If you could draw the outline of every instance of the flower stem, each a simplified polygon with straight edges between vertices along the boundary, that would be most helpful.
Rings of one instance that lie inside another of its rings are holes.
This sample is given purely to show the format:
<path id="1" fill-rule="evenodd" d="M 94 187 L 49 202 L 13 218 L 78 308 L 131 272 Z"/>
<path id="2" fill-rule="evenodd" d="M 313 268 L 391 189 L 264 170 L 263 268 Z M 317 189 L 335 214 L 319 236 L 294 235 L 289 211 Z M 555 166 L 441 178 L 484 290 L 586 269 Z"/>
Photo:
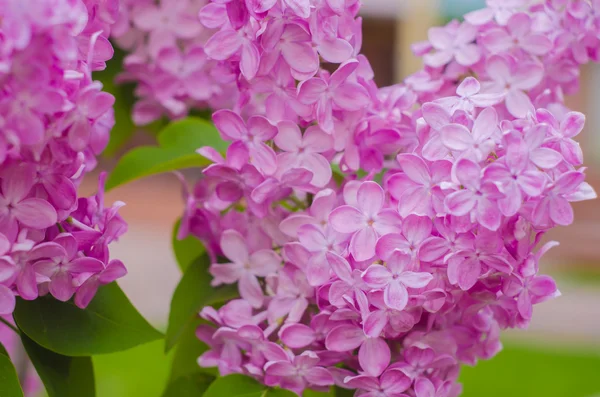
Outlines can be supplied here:
<path id="1" fill-rule="evenodd" d="M 14 331 L 15 333 L 20 334 L 20 331 L 14 326 L 9 322 L 7 320 L 0 316 L 0 322 L 1 322 Z"/>

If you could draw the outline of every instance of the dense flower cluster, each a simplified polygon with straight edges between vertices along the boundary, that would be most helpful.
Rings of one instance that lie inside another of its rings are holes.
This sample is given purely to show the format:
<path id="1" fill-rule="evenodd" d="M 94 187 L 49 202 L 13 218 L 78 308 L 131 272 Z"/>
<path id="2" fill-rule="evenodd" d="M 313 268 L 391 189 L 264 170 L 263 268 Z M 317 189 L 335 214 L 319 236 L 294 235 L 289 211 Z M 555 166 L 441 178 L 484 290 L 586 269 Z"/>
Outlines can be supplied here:
<path id="1" fill-rule="evenodd" d="M 145 125 L 159 119 L 164 115 L 173 118 L 185 116 L 192 110 L 232 108 L 239 93 L 236 84 L 236 73 L 224 63 L 207 57 L 203 46 L 212 33 L 212 28 L 220 26 L 216 20 L 213 27 L 209 22 L 205 28 L 198 19 L 198 11 L 206 4 L 206 0 L 121 0 L 119 17 L 111 32 L 113 38 L 119 46 L 127 52 L 123 65 L 124 72 L 119 75 L 118 80 L 123 83 L 128 82 L 138 83 L 135 93 L 139 99 L 135 104 L 133 110 L 133 120 L 138 125 Z"/>
<path id="2" fill-rule="evenodd" d="M 233 110 L 218 110 L 212 117 L 223 138 L 231 142 L 225 158 L 209 147 L 198 152 L 213 161 L 192 191 L 186 191 L 186 209 L 179 236 L 192 234 L 204 241 L 212 255 L 214 286 L 237 283 L 240 297 L 217 309 L 205 307 L 200 315 L 216 325 L 199 327 L 197 336 L 211 347 L 199 360 L 200 366 L 217 366 L 222 374 L 246 373 L 271 386 L 280 386 L 300 394 L 305 389 L 327 390 L 331 385 L 357 390 L 356 397 L 447 397 L 459 395 L 458 366 L 494 356 L 500 350 L 499 334 L 502 329 L 528 326 L 533 305 L 560 294 L 552 278 L 537 273 L 541 256 L 556 243 L 538 244 L 547 229 L 573 222 L 572 202 L 596 197 L 585 179 L 581 148 L 573 138 L 582 131 L 585 116 L 564 107 L 563 96 L 577 90 L 580 64 L 599 60 L 600 2 L 553 0 L 530 6 L 526 0 L 488 1 L 488 8 L 468 14 L 464 21 L 430 29 L 428 42 L 415 45 L 414 51 L 423 57 L 425 68 L 394 87 L 377 88 L 367 59 L 360 55 L 361 25 L 357 0 L 218 0 L 206 5 L 199 13 L 201 23 L 216 31 L 204 44 L 203 53 L 225 70 L 233 71 L 239 94 Z M 331 64 L 331 73 L 320 67 L 321 61 Z"/>
<path id="3" fill-rule="evenodd" d="M 116 212 L 122 203 L 106 209 L 103 203 L 103 181 L 97 195 L 90 198 L 78 198 L 76 189 L 85 174 L 96 166 L 96 156 L 105 148 L 113 123 L 113 96 L 102 91 L 102 86 L 90 78 L 93 71 L 102 69 L 114 53 L 107 37 L 118 13 L 118 3 L 114 1 L 83 0 L 0 0 L 0 314 L 11 314 L 15 306 L 15 294 L 29 301 L 48 292 L 61 301 L 67 301 L 75 294 L 75 303 L 81 307 L 87 306 L 99 285 L 110 282 L 125 274 L 125 267 L 118 261 L 110 261 L 107 245 L 126 230 L 126 225 Z"/>

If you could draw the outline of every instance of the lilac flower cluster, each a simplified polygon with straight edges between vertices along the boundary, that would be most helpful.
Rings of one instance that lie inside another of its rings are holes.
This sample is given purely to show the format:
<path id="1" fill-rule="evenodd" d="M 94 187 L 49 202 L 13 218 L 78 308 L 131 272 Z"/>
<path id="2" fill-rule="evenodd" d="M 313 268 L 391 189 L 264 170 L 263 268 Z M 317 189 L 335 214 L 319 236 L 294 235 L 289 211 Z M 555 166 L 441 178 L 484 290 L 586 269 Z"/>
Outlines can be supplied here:
<path id="1" fill-rule="evenodd" d="M 133 120 L 138 125 L 145 125 L 159 119 L 164 115 L 170 118 L 177 118 L 185 116 L 192 110 L 230 108 L 234 105 L 239 92 L 236 85 L 236 74 L 225 63 L 207 57 L 203 47 L 207 39 L 213 32 L 212 25 L 203 26 L 198 19 L 198 11 L 206 4 L 206 0 L 121 0 L 118 20 L 113 27 L 111 34 L 117 45 L 128 52 L 123 63 L 124 71 L 117 77 L 120 83 L 133 82 L 137 84 L 135 94 L 139 99 L 133 107 Z"/>
<path id="2" fill-rule="evenodd" d="M 219 308 L 205 307 L 200 314 L 215 326 L 201 326 L 196 334 L 211 348 L 198 359 L 201 366 L 217 366 L 222 374 L 246 373 L 270 386 L 280 386 L 300 394 L 307 388 L 326 391 L 331 385 L 357 390 L 356 397 L 447 397 L 459 395 L 458 366 L 490 358 L 500 351 L 499 333 L 502 329 L 528 326 L 534 305 L 560 294 L 552 278 L 538 274 L 540 258 L 555 242 L 538 247 L 546 230 L 573 222 L 571 202 L 595 198 L 595 192 L 585 181 L 581 148 L 573 138 L 583 130 L 585 115 L 567 109 L 562 97 L 577 90 L 579 65 L 599 59 L 600 1 L 552 0 L 530 6 L 526 0 L 488 1 L 488 8 L 468 14 L 464 21 L 429 30 L 429 40 L 413 48 L 424 60 L 425 68 L 394 87 L 377 88 L 367 59 L 360 55 L 361 31 L 358 0 L 218 0 L 207 5 L 199 13 L 202 24 L 217 31 L 204 44 L 204 54 L 235 74 L 239 95 L 233 110 L 215 111 L 213 119 L 223 138 L 231 142 L 225 158 L 209 147 L 198 152 L 213 161 L 193 189 L 185 192 L 186 208 L 179 237 L 191 234 L 203 240 L 212 256 L 213 285 L 238 284 L 240 297 Z M 320 60 L 334 65 L 332 74 L 320 67 Z"/>
<path id="3" fill-rule="evenodd" d="M 92 80 L 91 72 L 102 69 L 114 53 L 107 37 L 117 16 L 118 6 L 117 1 L 79 0 L 0 0 L 0 315 L 12 314 L 15 306 L 15 295 L 29 301 L 47 293 L 64 302 L 75 296 L 75 303 L 82 308 L 88 305 L 99 285 L 113 281 L 127 272 L 120 261 L 110 261 L 107 245 L 126 230 L 126 225 L 116 212 L 122 203 L 105 209 L 103 202 L 103 177 L 98 195 L 90 198 L 77 198 L 77 188 L 84 175 L 96 166 L 96 157 L 106 146 L 114 120 L 112 107 L 115 97 L 102 91 L 102 85 Z"/>

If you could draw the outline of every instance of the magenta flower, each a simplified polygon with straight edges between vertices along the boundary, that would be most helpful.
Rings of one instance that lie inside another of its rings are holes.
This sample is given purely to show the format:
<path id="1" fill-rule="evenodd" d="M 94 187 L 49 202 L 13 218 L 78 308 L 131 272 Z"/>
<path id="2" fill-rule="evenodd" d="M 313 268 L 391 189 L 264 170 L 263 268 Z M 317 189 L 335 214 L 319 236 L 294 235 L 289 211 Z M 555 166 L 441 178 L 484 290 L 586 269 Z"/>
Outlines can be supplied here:
<path id="1" fill-rule="evenodd" d="M 205 45 L 204 50 L 209 58 L 219 61 L 223 61 L 227 60 L 235 55 L 239 55 L 240 61 L 240 69 L 243 76 L 248 80 L 252 80 L 258 72 L 261 56 L 259 49 L 254 40 L 256 33 L 252 26 L 241 30 L 225 29 L 212 36 Z"/>
<path id="2" fill-rule="evenodd" d="M 349 387 L 364 390 L 365 392 L 361 394 L 361 397 L 404 397 L 408 395 L 402 393 L 412 385 L 412 380 L 401 371 L 394 369 L 388 369 L 379 378 L 370 376 L 362 375 L 352 377 L 348 377 L 344 380 L 344 384 Z"/>
<path id="3" fill-rule="evenodd" d="M 262 304 L 263 298 L 263 291 L 258 281 L 257 277 L 265 277 L 274 272 L 281 263 L 281 259 L 274 251 L 266 249 L 258 250 L 250 255 L 247 244 L 243 236 L 238 232 L 234 230 L 227 230 L 223 232 L 221 239 L 221 248 L 225 256 L 232 261 L 231 263 L 211 265 L 210 272 L 214 278 L 212 285 L 229 284 L 239 282 L 239 290 L 242 297 L 250 302 L 253 306 L 258 307 Z"/>
<path id="4" fill-rule="evenodd" d="M 161 0 L 158 5 L 150 3 L 142 5 L 134 11 L 133 16 L 136 26 L 145 31 L 151 31 L 154 35 L 158 36 L 165 33 L 172 34 L 180 38 L 188 39 L 196 37 L 200 33 L 202 28 L 194 14 L 190 12 L 190 0 Z"/>
<path id="5" fill-rule="evenodd" d="M 127 271 L 123 263 L 119 260 L 111 260 L 103 270 L 87 278 L 78 289 L 75 295 L 75 303 L 78 307 L 83 309 L 87 307 L 93 298 L 100 286 L 109 284 L 126 275 Z"/>
<path id="6" fill-rule="evenodd" d="M 377 243 L 376 250 L 377 256 L 383 260 L 387 260 L 397 251 L 401 251 L 413 258 L 417 258 L 417 254 L 420 250 L 420 246 L 422 242 L 431 236 L 433 228 L 432 222 L 430 218 L 425 216 L 419 216 L 411 214 L 403 220 L 401 229 L 403 234 L 393 233 L 387 234 L 379 239 Z"/>
<path id="7" fill-rule="evenodd" d="M 273 66 L 281 56 L 292 70 L 292 75 L 297 74 L 305 76 L 311 76 L 315 74 L 319 67 L 319 61 L 317 52 L 311 44 L 311 36 L 304 28 L 297 24 L 291 23 L 284 24 L 282 20 L 280 23 L 273 23 L 267 28 L 262 37 L 262 45 L 269 53 L 269 55 L 264 55 L 269 63 L 269 60 Z"/>
<path id="8" fill-rule="evenodd" d="M 49 279 L 49 291 L 55 298 L 61 301 L 67 301 L 72 297 L 76 290 L 73 280 L 73 274 L 84 273 L 97 273 L 104 270 L 104 265 L 100 260 L 90 257 L 77 257 L 78 247 L 75 238 L 69 234 L 61 234 L 56 237 L 52 243 L 45 244 L 56 244 L 62 248 L 63 252 L 59 255 L 50 256 L 49 258 L 38 261 L 33 266 L 36 273 L 43 275 Z M 38 256 L 40 254 L 41 246 L 37 247 Z"/>
<path id="9" fill-rule="evenodd" d="M 270 123 L 266 118 L 259 116 L 253 116 L 245 124 L 240 116 L 229 110 L 221 110 L 213 113 L 213 120 L 217 128 L 225 139 L 233 141 L 241 141 L 248 150 L 250 157 L 250 162 L 265 173 L 269 175 L 274 173 L 277 168 L 276 156 L 272 148 L 263 143 L 272 139 L 277 135 L 277 128 Z"/>
<path id="10" fill-rule="evenodd" d="M 332 283 L 329 289 L 328 298 L 329 302 L 333 305 L 342 308 L 345 306 L 349 299 L 354 302 L 361 312 L 367 312 L 368 308 L 364 305 L 368 300 L 364 291 L 367 289 L 362 277 L 362 272 L 357 269 L 353 269 L 347 261 L 342 257 L 333 253 L 327 253 L 327 262 L 338 279 Z"/>
<path id="11" fill-rule="evenodd" d="M 486 168 L 484 172 L 484 179 L 495 182 L 500 188 L 505 197 L 498 200 L 498 207 L 504 216 L 511 216 L 516 214 L 520 208 L 523 202 L 523 194 L 533 197 L 538 197 L 543 191 L 546 183 L 546 179 L 543 173 L 534 168 L 529 166 L 528 149 L 524 143 L 520 139 L 508 146 L 508 154 L 504 158 L 504 162 L 497 161 Z"/>
<path id="12" fill-rule="evenodd" d="M 445 200 L 446 207 L 451 214 L 458 216 L 463 216 L 470 213 L 472 219 L 476 220 L 483 226 L 491 230 L 496 230 L 500 227 L 501 219 L 501 215 L 498 209 L 497 200 L 504 197 L 495 184 L 482 179 L 482 173 L 480 167 L 475 163 L 467 159 L 461 159 L 455 165 L 456 178 L 464 188 L 448 195 Z"/>
<path id="13" fill-rule="evenodd" d="M 450 63 L 453 59 L 459 64 L 465 66 L 469 66 L 478 62 L 481 57 L 480 50 L 474 42 L 477 35 L 477 28 L 467 23 L 463 23 L 457 26 L 455 25 L 442 28 L 438 27 L 430 28 L 428 34 L 429 41 L 435 50 L 435 52 L 424 56 L 424 61 L 426 65 L 433 67 L 440 67 Z"/>
<path id="14" fill-rule="evenodd" d="M 334 379 L 330 372 L 325 368 L 318 366 L 319 358 L 314 352 L 305 352 L 287 361 L 270 361 L 265 366 L 265 383 L 269 386 L 274 386 L 278 385 L 291 390 L 299 394 L 308 386 L 312 385 L 317 386 L 330 386 L 334 384 Z"/>
<path id="15" fill-rule="evenodd" d="M 503 291 L 508 297 L 517 297 L 517 307 L 520 315 L 527 320 L 531 319 L 533 312 L 533 304 L 542 302 L 552 297 L 559 296 L 560 294 L 554 281 L 551 277 L 542 275 L 523 278 L 513 275 L 503 283 Z"/>
<path id="16" fill-rule="evenodd" d="M 448 161 L 442 160 L 434 162 L 429 166 L 419 156 L 412 154 L 400 154 L 396 157 L 402 169 L 403 173 L 398 173 L 393 175 L 388 179 L 387 184 L 391 196 L 398 201 L 398 207 L 399 213 L 402 217 L 406 217 L 410 214 L 422 215 L 431 217 L 444 212 L 443 199 L 444 201 L 444 195 L 439 183 L 449 180 L 452 163 Z"/>
<path id="17" fill-rule="evenodd" d="M 364 373 L 370 376 L 376 377 L 382 374 L 389 364 L 391 359 L 391 353 L 390 348 L 383 338 L 377 337 L 370 337 L 365 334 L 362 328 L 354 325 L 346 324 L 348 325 L 340 325 L 331 330 L 327 336 L 326 341 L 326 346 L 328 350 L 339 352 L 345 352 L 354 350 L 359 348 L 358 359 L 361 367 Z"/>
<path id="18" fill-rule="evenodd" d="M 441 130 L 441 137 L 442 141 L 447 148 L 458 153 L 463 157 L 478 162 L 485 160 L 495 146 L 494 138 L 499 133 L 497 112 L 491 107 L 484 109 L 478 116 L 473 125 L 472 131 L 460 124 L 451 124 L 444 126 Z"/>
<path id="19" fill-rule="evenodd" d="M 489 270 L 506 274 L 511 274 L 512 270 L 512 266 L 502 253 L 502 246 L 497 234 L 488 231 L 480 233 L 475 239 L 473 248 L 457 251 L 448 260 L 448 279 L 452 284 L 456 284 L 463 290 L 468 290 L 476 283 L 481 274 Z"/>
<path id="20" fill-rule="evenodd" d="M 508 22 L 511 16 L 527 4 L 527 0 L 486 0 L 487 8 L 479 10 L 473 11 L 465 15 L 465 20 L 474 25 L 482 25 L 489 22 L 493 19 L 500 25 L 506 25 Z"/>
<path id="21" fill-rule="evenodd" d="M 447 397 L 451 396 L 452 388 L 452 382 L 445 382 L 437 387 L 432 383 L 430 379 L 424 377 L 420 377 L 415 381 L 414 386 L 416 397 Z"/>
<path id="22" fill-rule="evenodd" d="M 330 135 L 325 133 L 317 127 L 313 126 L 308 128 L 303 135 L 296 123 L 284 121 L 278 124 L 278 133 L 274 140 L 275 144 L 286 153 L 279 154 L 278 162 L 280 171 L 284 172 L 290 169 L 297 168 L 304 168 L 313 173 L 311 184 L 317 187 L 325 187 L 329 182 L 332 175 L 331 167 L 328 160 L 321 153 L 331 150 L 333 142 Z"/>
<path id="23" fill-rule="evenodd" d="M 481 86 L 478 80 L 469 76 L 463 80 L 457 88 L 455 93 L 459 96 L 439 99 L 437 102 L 451 109 L 453 114 L 456 110 L 462 110 L 469 113 L 473 113 L 476 107 L 481 108 L 486 108 L 500 103 L 504 98 L 504 93 L 500 92 L 482 93 L 481 90 Z"/>
<path id="24" fill-rule="evenodd" d="M 484 46 L 493 53 L 503 53 L 513 49 L 520 49 L 531 54 L 541 56 L 546 54 L 552 49 L 553 45 L 549 38 L 542 34 L 533 32 L 532 27 L 533 22 L 530 16 L 524 13 L 516 13 L 511 16 L 506 25 L 506 29 L 498 27 L 490 30 L 481 36 L 481 41 Z"/>
<path id="25" fill-rule="evenodd" d="M 374 256 L 377 239 L 381 236 L 398 230 L 398 226 L 400 222 L 398 214 L 394 211 L 390 209 L 384 209 L 385 194 L 382 188 L 375 182 L 363 182 L 357 192 L 357 206 L 344 205 L 335 209 L 331 214 L 329 218 L 329 222 L 333 229 L 341 233 L 352 233 L 349 249 L 355 259 L 361 261 L 369 259 Z"/>
<path id="26" fill-rule="evenodd" d="M 585 115 L 578 112 L 570 112 L 566 114 L 560 123 L 556 119 L 550 112 L 544 109 L 539 109 L 536 114 L 538 122 L 550 125 L 550 136 L 548 136 L 544 143 L 545 146 L 561 153 L 566 161 L 573 165 L 580 165 L 583 161 L 583 154 L 579 143 L 571 139 L 576 136 L 583 130 L 585 122 Z"/>
<path id="27" fill-rule="evenodd" d="M 28 197 L 34 184 L 34 168 L 27 164 L 11 167 L 10 172 L 6 172 L 2 175 L 0 199 L 0 229 L 10 241 L 16 238 L 20 224 L 26 227 L 37 229 L 44 229 L 54 225 L 57 221 L 57 215 L 56 211 L 52 205 L 43 199 L 35 197 Z"/>
<path id="28" fill-rule="evenodd" d="M 563 174 L 553 183 L 547 186 L 545 194 L 538 202 L 533 211 L 532 220 L 535 225 L 544 226 L 550 225 L 554 223 L 565 226 L 571 224 L 574 218 L 573 210 L 569 202 L 568 195 L 573 193 L 583 182 L 585 177 L 583 173 L 576 171 L 571 171 Z"/>
<path id="29" fill-rule="evenodd" d="M 533 88 L 539 84 L 543 77 L 544 73 L 544 68 L 540 63 L 534 62 L 519 62 L 514 58 L 510 56 L 493 56 L 488 59 L 486 66 L 486 71 L 491 81 L 485 83 L 484 88 L 491 92 L 504 92 L 506 96 L 505 101 L 506 106 L 511 115 L 518 118 L 525 118 L 528 113 L 534 113 L 535 109 L 529 97 L 525 91 Z"/>
<path id="30" fill-rule="evenodd" d="M 433 278 L 431 274 L 423 272 L 415 272 L 407 270 L 412 268 L 412 260 L 410 256 L 400 252 L 395 252 L 386 262 L 387 266 L 377 265 L 372 265 L 363 273 L 362 278 L 369 287 L 384 290 L 384 301 L 389 308 L 401 311 L 408 305 L 409 295 L 407 288 L 414 288 L 416 289 L 425 287 Z"/>
<path id="31" fill-rule="evenodd" d="M 337 109 L 349 111 L 357 111 L 367 106 L 369 99 L 368 92 L 359 84 L 348 81 L 350 76 L 355 72 L 359 65 L 359 62 L 355 60 L 350 60 L 339 66 L 339 68 L 329 77 L 312 78 L 301 83 L 298 87 L 298 100 L 307 105 L 316 105 L 316 110 L 317 120 L 321 128 L 327 132 L 332 131 L 334 126 L 333 121 L 333 110 Z"/>

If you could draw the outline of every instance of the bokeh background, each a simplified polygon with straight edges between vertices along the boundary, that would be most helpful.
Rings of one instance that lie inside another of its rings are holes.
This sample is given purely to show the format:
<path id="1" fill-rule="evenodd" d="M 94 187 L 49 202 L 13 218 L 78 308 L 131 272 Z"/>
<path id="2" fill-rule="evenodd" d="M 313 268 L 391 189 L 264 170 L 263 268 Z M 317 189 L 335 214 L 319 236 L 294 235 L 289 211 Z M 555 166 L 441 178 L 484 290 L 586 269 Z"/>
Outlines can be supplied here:
<path id="1" fill-rule="evenodd" d="M 543 259 L 543 270 L 557 278 L 563 296 L 535 307 L 533 321 L 529 329 L 509 332 L 503 338 L 504 350 L 495 360 L 480 363 L 476 368 L 464 368 L 462 377 L 466 397 L 600 397 L 600 200 L 575 204 L 576 222 L 571 227 L 555 230 L 546 237 L 562 243 Z M 113 256 L 123 260 L 130 272 L 120 283 L 135 305 L 158 329 L 164 329 L 167 319 L 171 295 L 181 275 L 172 254 L 170 244 L 173 225 L 183 210 L 180 184 L 173 175 L 161 175 L 132 183 L 109 193 L 108 201 L 119 199 L 128 203 L 121 213 L 131 225 L 129 231 L 122 240 L 112 246 Z M 482 0 L 363 0 L 364 34 L 363 52 L 369 57 L 380 85 L 392 84 L 420 68 L 420 61 L 410 53 L 410 43 L 426 39 L 428 27 L 442 23 L 484 5 Z M 168 375 L 169 357 L 164 356 L 162 343 L 153 343 L 122 353 L 94 358 L 99 397 L 159 397 Z M 585 132 L 579 136 L 586 156 L 588 181 L 600 190 L 600 65 L 590 65 L 582 71 L 581 92 L 568 100 L 572 108 L 586 113 L 588 120 Z M 153 137 L 139 130 L 129 143 L 129 147 L 153 143 Z M 97 175 L 91 175 L 82 187 L 82 195 L 95 193 Z M 102 159 L 101 168 L 109 171 L 115 159 Z"/>

